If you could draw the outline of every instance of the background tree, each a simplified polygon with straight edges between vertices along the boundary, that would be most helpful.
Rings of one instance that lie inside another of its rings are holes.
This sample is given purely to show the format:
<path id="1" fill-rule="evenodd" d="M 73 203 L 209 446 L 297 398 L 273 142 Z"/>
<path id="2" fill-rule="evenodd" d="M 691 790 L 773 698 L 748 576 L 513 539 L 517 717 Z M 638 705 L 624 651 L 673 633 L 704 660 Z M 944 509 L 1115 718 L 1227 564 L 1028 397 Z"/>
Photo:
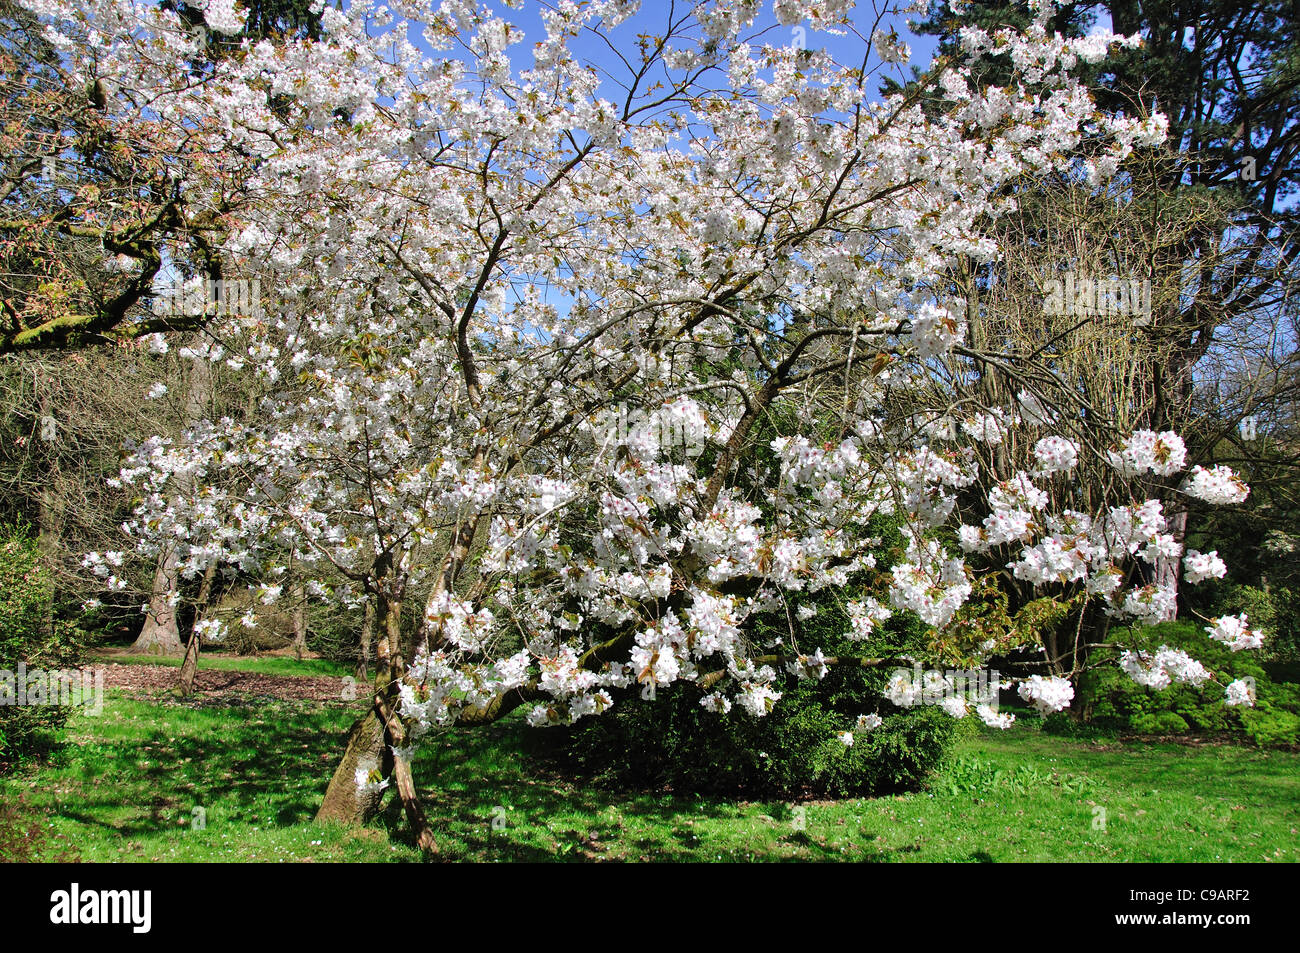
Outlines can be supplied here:
<path id="1" fill-rule="evenodd" d="M 216 117 L 191 113 L 196 125 L 181 129 L 166 120 L 164 105 L 186 79 L 144 60 L 137 75 L 108 75 L 92 61 L 79 22 L 68 23 L 57 47 L 30 12 L 8 0 L 0 8 L 5 28 L 0 45 L 0 126 L 6 159 L 0 187 L 0 233 L 5 277 L 0 285 L 0 354 L 80 345 L 141 335 L 192 323 L 172 318 L 160 319 L 140 313 L 170 253 L 182 248 L 202 254 L 211 251 L 210 235 L 237 201 L 242 164 L 237 154 L 217 162 L 204 146 L 200 129 Z M 189 38 L 181 30 L 163 35 L 169 44 L 183 49 Z"/>
<path id="2" fill-rule="evenodd" d="M 1062 3 L 1050 24 L 1065 35 L 1083 36 L 1099 23 L 1143 38 L 1142 46 L 1079 70 L 1101 108 L 1113 114 L 1150 115 L 1158 109 L 1168 117 L 1170 136 L 1120 171 L 1121 186 L 1108 192 L 1097 189 L 1095 160 L 1085 140 L 1064 186 L 1094 195 L 1094 206 L 1128 206 L 1126 214 L 1097 217 L 1094 211 L 1062 220 L 1039 212 L 1064 192 L 1023 194 L 1024 214 L 1001 223 L 1025 249 L 1044 256 L 1037 281 L 1019 285 L 1026 312 L 1037 310 L 1050 274 L 1071 271 L 1084 278 L 1149 280 L 1153 288 L 1152 313 L 1115 363 L 1073 369 L 1084 377 L 1065 376 L 1070 386 L 1086 387 L 1085 377 L 1113 378 L 1109 368 L 1128 367 L 1127 397 L 1133 426 L 1184 434 L 1195 460 L 1243 465 L 1262 444 L 1239 441 L 1232 435 L 1244 418 L 1265 423 L 1291 403 L 1286 380 L 1294 371 L 1296 337 L 1282 317 L 1296 291 L 1294 190 L 1297 171 L 1295 105 L 1300 89 L 1294 67 L 1294 6 L 1286 3 Z M 939 35 L 941 56 L 955 55 L 978 35 L 969 31 L 1029 22 L 1026 5 L 935 3 L 921 30 Z M 1005 263 L 975 263 L 958 282 L 1007 287 Z M 1007 83 L 1006 69 L 991 61 L 977 65 L 972 78 L 988 89 Z M 1177 588 L 1177 573 L 1168 559 L 1154 568 L 1153 578 L 1166 588 Z M 1250 385 L 1225 388 L 1227 366 L 1247 370 Z M 1188 534 L 1187 510 L 1173 514 L 1174 537 L 1181 543 Z M 1268 469 L 1283 482 L 1294 482 L 1297 472 L 1282 473 L 1274 456 Z M 1070 199 L 1062 208 L 1068 216 L 1082 205 Z M 1117 244 L 1140 254 L 1117 257 Z M 972 317 L 972 328 L 979 335 L 982 318 Z"/>

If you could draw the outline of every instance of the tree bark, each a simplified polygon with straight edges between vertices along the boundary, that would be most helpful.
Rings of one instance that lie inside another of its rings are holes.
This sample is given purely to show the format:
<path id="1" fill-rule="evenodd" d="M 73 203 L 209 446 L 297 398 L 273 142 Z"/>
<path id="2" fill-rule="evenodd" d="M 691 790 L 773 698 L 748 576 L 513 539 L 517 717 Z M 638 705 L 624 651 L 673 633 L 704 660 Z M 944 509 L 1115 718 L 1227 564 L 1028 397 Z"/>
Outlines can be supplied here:
<path id="1" fill-rule="evenodd" d="M 180 638 L 175 605 L 179 580 L 176 549 L 169 544 L 159 556 L 146 618 L 140 634 L 128 651 L 135 653 L 170 655 L 179 655 L 184 651 Z"/>
<path id="2" fill-rule="evenodd" d="M 364 602 L 363 619 L 360 636 L 360 653 L 355 673 L 355 677 L 358 682 L 368 679 L 368 667 L 371 649 L 374 618 L 374 606 L 372 600 L 368 599 Z"/>
<path id="3" fill-rule="evenodd" d="M 1179 592 L 1180 568 L 1180 557 L 1160 556 L 1155 567 L 1155 580 L 1158 585 L 1171 591 L 1176 598 Z M 1170 515 L 1167 519 L 1167 528 L 1170 535 L 1181 545 L 1185 541 L 1188 517 L 1188 512 L 1184 510 Z M 1175 608 L 1167 618 L 1172 619 L 1176 610 Z"/>
<path id="4" fill-rule="evenodd" d="M 393 783 L 419 847 L 427 853 L 437 852 L 437 845 L 420 802 L 409 764 L 394 751 L 406 744 L 405 732 L 397 713 L 400 683 L 405 661 L 401 648 L 400 614 L 402 601 L 397 595 L 380 593 L 377 615 L 381 627 L 378 648 L 378 668 L 371 710 L 353 725 L 344 754 L 332 777 L 316 817 L 317 821 L 334 821 L 350 826 L 361 826 L 378 813 L 384 791 L 363 794 L 356 783 L 358 770 L 369 772 L 377 769 L 382 777 Z"/>
<path id="5" fill-rule="evenodd" d="M 205 572 L 200 588 L 194 620 L 186 647 L 185 657 L 181 670 L 179 690 L 181 697 L 187 697 L 192 693 L 200 647 L 200 638 L 199 623 L 204 618 L 216 570 L 216 563 L 211 563 Z"/>
<path id="6" fill-rule="evenodd" d="M 180 674 L 179 691 L 181 697 L 186 698 L 192 693 L 200 647 L 200 634 L 196 631 L 191 631 L 186 646 L 185 655 Z"/>
<path id="7" fill-rule="evenodd" d="M 397 787 L 398 795 L 402 802 L 408 823 L 415 834 L 417 846 L 425 853 L 436 853 L 438 849 L 426 816 L 421 805 L 409 763 L 403 757 L 394 757 L 394 777 Z"/>
<path id="8" fill-rule="evenodd" d="M 304 587 L 301 579 L 295 579 L 291 586 L 291 597 L 293 601 L 292 618 L 292 624 L 294 637 L 293 646 L 297 660 L 302 660 L 307 649 L 306 637 L 307 633 L 305 597 Z"/>
<path id="9" fill-rule="evenodd" d="M 379 658 L 370 711 L 352 726 L 343 756 L 332 777 L 316 817 L 317 821 L 334 821 L 350 826 L 359 826 L 369 821 L 378 813 L 383 792 L 361 794 L 356 781 L 357 770 L 363 770 L 368 774 L 377 768 L 385 779 L 391 776 L 394 761 L 386 721 L 386 694 L 395 690 L 389 633 L 400 627 L 400 604 L 380 595 L 377 615 L 380 625 Z"/>
<path id="10" fill-rule="evenodd" d="M 315 818 L 316 822 L 334 822 L 350 827 L 359 827 L 378 814 L 383 792 L 362 794 L 356 783 L 356 772 L 363 769 L 367 774 L 376 769 L 386 776 L 390 769 L 392 758 L 384 739 L 384 730 L 373 706 L 370 711 L 355 722 L 350 730 L 344 753 L 332 777 Z"/>

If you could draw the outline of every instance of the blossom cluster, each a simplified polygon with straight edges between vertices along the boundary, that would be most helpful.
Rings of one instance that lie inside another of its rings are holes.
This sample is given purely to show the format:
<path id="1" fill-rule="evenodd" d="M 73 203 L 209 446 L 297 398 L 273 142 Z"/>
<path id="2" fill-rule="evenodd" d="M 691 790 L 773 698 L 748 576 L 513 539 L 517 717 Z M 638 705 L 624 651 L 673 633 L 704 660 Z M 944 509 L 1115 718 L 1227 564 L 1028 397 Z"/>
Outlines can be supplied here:
<path id="1" fill-rule="evenodd" d="M 1018 694 L 1041 712 L 1049 714 L 1067 708 L 1074 697 L 1074 689 L 1068 679 L 1058 676 L 1048 676 L 1032 675 L 1020 682 Z"/>
<path id="2" fill-rule="evenodd" d="M 1120 664 L 1123 670 L 1136 682 L 1150 688 L 1163 689 L 1174 683 L 1198 686 L 1210 678 L 1211 674 L 1203 665 L 1183 651 L 1162 645 L 1154 655 L 1145 652 L 1126 650 L 1122 653 Z"/>
<path id="3" fill-rule="evenodd" d="M 1247 613 L 1242 613 L 1235 616 L 1223 616 L 1211 621 L 1212 625 L 1204 627 L 1209 637 L 1228 646 L 1233 652 L 1260 648 L 1265 640 L 1261 630 L 1247 628 Z"/>

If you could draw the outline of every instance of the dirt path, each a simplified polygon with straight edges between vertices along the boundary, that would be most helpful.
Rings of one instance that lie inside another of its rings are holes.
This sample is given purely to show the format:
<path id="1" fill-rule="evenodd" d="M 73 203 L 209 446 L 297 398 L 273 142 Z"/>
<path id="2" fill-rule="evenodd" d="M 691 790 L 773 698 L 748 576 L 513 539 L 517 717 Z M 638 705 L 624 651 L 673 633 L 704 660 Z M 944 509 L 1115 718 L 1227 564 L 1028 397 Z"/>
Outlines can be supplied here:
<path id="1" fill-rule="evenodd" d="M 273 675 L 244 671 L 200 670 L 196 674 L 194 700 L 206 701 L 237 702 L 241 696 L 269 697 L 281 700 L 313 701 L 355 704 L 355 699 L 345 699 L 345 680 L 338 677 Z M 180 668 L 160 665 L 119 663 L 101 660 L 104 673 L 104 686 L 123 689 L 129 693 L 150 696 L 173 692 L 179 683 Z"/>

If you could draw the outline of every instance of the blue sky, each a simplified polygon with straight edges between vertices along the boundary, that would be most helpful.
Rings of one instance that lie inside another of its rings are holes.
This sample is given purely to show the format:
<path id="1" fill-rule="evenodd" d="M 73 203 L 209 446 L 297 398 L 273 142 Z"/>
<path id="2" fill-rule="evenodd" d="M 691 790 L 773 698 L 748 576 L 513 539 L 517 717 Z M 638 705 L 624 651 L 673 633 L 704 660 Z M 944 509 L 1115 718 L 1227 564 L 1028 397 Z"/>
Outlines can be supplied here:
<path id="1" fill-rule="evenodd" d="M 864 41 L 857 36 L 814 30 L 810 25 L 781 26 L 766 8 L 752 28 L 743 35 L 754 45 L 784 46 L 801 43 L 811 49 L 826 49 L 839 63 L 857 65 L 862 61 Z M 695 5 L 691 0 L 642 0 L 640 12 L 610 32 L 610 39 L 626 57 L 635 57 L 637 34 L 661 34 L 670 17 L 680 17 Z M 926 68 L 937 45 L 935 38 L 913 34 L 907 22 L 911 17 L 891 16 L 878 20 L 870 0 L 862 0 L 852 14 L 855 27 L 864 36 L 869 36 L 874 25 L 894 30 L 912 49 L 911 64 L 887 67 L 897 80 L 910 76 L 910 65 Z M 524 40 L 508 50 L 515 70 L 531 66 L 530 48 L 546 36 L 541 13 L 551 4 L 536 0 L 523 0 L 518 9 L 511 9 L 500 3 L 487 4 L 495 15 L 524 31 Z M 628 74 L 616 53 L 597 37 L 587 33 L 573 40 L 571 47 L 583 61 L 591 63 L 614 79 Z M 417 28 L 410 31 L 410 40 L 421 49 L 429 50 Z M 449 50 L 436 53 L 439 57 L 466 59 L 465 51 Z M 884 74 L 877 70 L 869 84 L 870 93 L 875 93 Z M 612 82 L 600 94 L 613 100 L 618 87 Z M 879 67 L 879 59 L 873 54 L 869 68 Z"/>

